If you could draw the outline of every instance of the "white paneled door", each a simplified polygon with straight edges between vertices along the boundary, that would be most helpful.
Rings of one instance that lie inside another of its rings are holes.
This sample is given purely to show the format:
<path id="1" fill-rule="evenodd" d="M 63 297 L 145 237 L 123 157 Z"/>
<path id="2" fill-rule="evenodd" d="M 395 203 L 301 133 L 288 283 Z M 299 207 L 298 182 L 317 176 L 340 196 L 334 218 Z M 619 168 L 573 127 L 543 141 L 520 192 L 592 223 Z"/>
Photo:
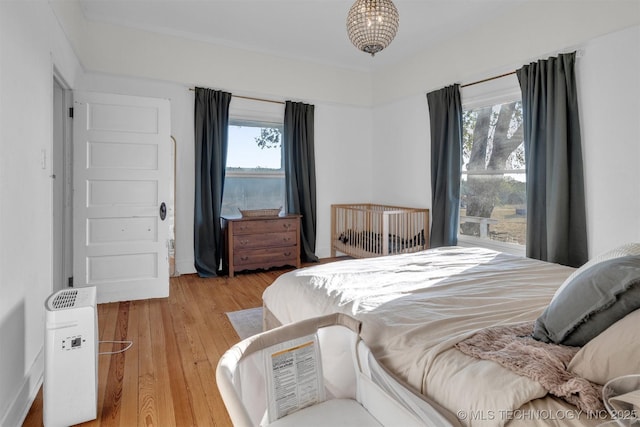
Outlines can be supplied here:
<path id="1" fill-rule="evenodd" d="M 168 222 L 165 218 L 167 209 L 165 203 L 169 200 L 171 164 L 170 157 L 170 109 L 169 100 L 87 92 L 74 92 L 74 147 L 73 156 L 74 206 L 73 211 L 74 233 L 74 286 L 97 286 L 98 303 L 117 301 L 164 297 L 169 296 L 168 237 Z"/>

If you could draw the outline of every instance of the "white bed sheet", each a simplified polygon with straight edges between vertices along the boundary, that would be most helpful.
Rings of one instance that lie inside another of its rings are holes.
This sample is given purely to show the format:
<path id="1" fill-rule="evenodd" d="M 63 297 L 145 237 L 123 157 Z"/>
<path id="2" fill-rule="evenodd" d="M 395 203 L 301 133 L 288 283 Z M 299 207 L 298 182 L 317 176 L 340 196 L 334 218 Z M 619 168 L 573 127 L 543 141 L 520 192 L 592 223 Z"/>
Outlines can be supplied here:
<path id="1" fill-rule="evenodd" d="M 472 426 L 488 426 L 503 425 L 514 417 L 514 412 L 529 402 L 545 396 L 546 392 L 538 383 L 512 373 L 494 362 L 477 360 L 463 354 L 452 346 L 481 328 L 535 320 L 549 303 L 556 290 L 575 269 L 479 248 L 447 247 L 409 254 L 328 263 L 293 271 L 280 276 L 263 294 L 264 306 L 283 324 L 338 311 L 352 315 L 363 322 L 361 335 L 379 361 L 421 393 L 431 397 Z M 570 425 L 566 421 L 577 414 L 555 415 L 564 417 L 562 425 Z M 561 404 L 556 406 L 567 412 L 572 408 Z M 577 425 L 588 425 L 593 423 L 580 421 Z M 540 425 L 554 425 L 546 420 Z M 545 414 L 531 414 L 539 418 Z"/>

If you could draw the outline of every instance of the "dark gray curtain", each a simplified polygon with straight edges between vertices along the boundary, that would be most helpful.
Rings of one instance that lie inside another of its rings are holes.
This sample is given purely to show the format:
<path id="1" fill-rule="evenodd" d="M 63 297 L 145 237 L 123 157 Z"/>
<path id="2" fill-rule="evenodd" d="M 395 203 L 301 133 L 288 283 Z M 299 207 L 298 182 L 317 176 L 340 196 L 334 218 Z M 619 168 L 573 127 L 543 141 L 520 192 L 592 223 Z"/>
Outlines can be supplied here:
<path id="1" fill-rule="evenodd" d="M 316 230 L 316 188 L 314 142 L 314 106 L 302 103 L 286 101 L 285 109 L 283 139 L 285 159 L 284 165 L 285 169 L 285 174 L 287 205 L 288 213 L 302 214 L 301 247 L 301 258 L 306 261 L 318 261 L 315 252 Z"/>
<path id="2" fill-rule="evenodd" d="M 220 222 L 227 152 L 228 134 L 228 116 L 231 93 L 202 88 L 195 88 L 195 193 L 194 216 L 194 254 L 196 270 L 201 277 L 214 277 L 218 275 L 220 266 L 224 251 L 224 244 Z"/>
<path id="3" fill-rule="evenodd" d="M 525 152 L 527 167 L 527 257 L 578 267 L 588 260 L 582 151 L 575 74 L 575 52 L 526 65 L 517 71 L 522 93 Z"/>
<path id="4" fill-rule="evenodd" d="M 435 247 L 456 245 L 459 224 L 462 135 L 462 107 L 459 89 L 459 85 L 456 84 L 427 94 L 429 109 L 431 137 L 431 171 L 432 205 L 431 209 L 432 219 L 430 246 Z"/>

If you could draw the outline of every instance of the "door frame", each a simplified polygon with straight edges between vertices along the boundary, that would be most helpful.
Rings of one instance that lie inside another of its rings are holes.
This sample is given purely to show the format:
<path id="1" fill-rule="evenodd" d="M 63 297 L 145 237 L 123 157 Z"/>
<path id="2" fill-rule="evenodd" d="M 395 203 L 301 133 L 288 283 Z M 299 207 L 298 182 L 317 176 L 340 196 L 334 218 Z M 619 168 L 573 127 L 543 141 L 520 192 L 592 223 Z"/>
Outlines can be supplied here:
<path id="1" fill-rule="evenodd" d="M 73 125 L 70 113 L 73 103 L 73 92 L 59 70 L 54 65 L 52 76 L 52 124 L 51 131 L 52 137 L 49 157 L 51 186 L 51 257 L 52 261 L 51 272 L 51 288 L 52 292 L 72 286 L 73 264 L 73 218 L 72 159 L 72 135 Z M 60 157 L 62 161 L 61 176 L 57 176 L 54 166 L 54 161 Z M 60 127 L 60 135 L 56 135 L 55 120 L 61 120 Z M 62 225 L 61 233 L 56 233 L 55 227 Z M 57 85 L 61 91 L 61 95 L 57 94 L 55 89 Z M 54 185 L 62 180 L 62 186 Z M 61 109 L 56 114 L 55 108 Z M 56 220 L 61 217 L 61 223 Z M 58 263 L 60 268 L 55 268 Z M 58 248 L 62 248 L 59 254 Z"/>

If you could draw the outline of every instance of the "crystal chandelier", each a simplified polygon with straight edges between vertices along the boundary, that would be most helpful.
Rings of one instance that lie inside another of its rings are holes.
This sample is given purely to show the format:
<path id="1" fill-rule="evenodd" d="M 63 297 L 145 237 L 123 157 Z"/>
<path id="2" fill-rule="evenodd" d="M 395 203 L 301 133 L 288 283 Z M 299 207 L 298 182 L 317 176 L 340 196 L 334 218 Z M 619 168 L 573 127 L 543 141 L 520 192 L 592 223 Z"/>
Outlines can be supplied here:
<path id="1" fill-rule="evenodd" d="M 373 56 L 388 46 L 394 38 L 397 32 L 399 21 L 399 15 L 396 7 L 391 0 L 356 0 L 354 4 L 350 8 L 347 19 L 347 30 L 349 38 L 354 45 L 360 50 L 369 53 Z"/>

